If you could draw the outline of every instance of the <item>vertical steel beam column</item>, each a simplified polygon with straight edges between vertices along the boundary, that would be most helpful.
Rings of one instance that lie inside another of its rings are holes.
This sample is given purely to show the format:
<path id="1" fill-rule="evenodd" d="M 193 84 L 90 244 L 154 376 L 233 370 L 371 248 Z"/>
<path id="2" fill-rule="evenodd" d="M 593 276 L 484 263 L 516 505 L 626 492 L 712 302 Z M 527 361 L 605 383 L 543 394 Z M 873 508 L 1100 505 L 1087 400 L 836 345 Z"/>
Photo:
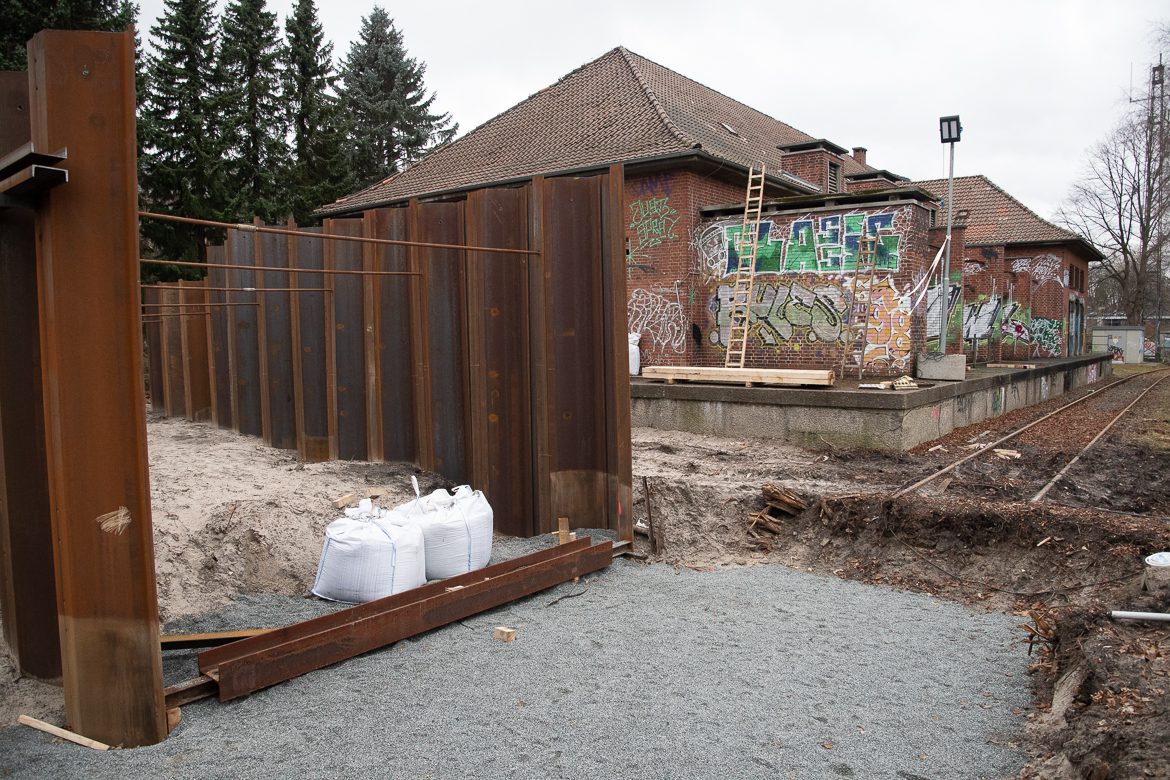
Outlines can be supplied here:
<path id="1" fill-rule="evenodd" d="M 379 286 L 373 276 L 363 276 L 362 282 L 363 350 L 365 365 L 365 391 L 367 434 L 367 460 L 379 461 L 384 459 L 382 431 L 381 406 L 380 326 Z M 373 271 L 378 269 L 376 244 L 362 243 L 362 266 L 364 271 Z M 369 238 L 377 237 L 377 220 L 375 211 L 363 211 L 362 236 Z"/>
<path id="2" fill-rule="evenodd" d="M 38 320 L 34 214 L 27 209 L 0 209 L 0 608 L 6 641 L 21 672 L 48 679 L 60 675 L 60 656 L 46 464 Z M 30 140 L 28 73 L 2 72 L 0 76 L 0 156 Z"/>
<path id="3" fill-rule="evenodd" d="M 552 506 L 548 365 L 551 348 L 546 312 L 549 264 L 545 210 L 546 186 L 544 177 L 538 176 L 533 178 L 529 187 L 529 247 L 540 250 L 541 254 L 532 256 L 528 268 L 528 301 L 531 425 L 531 473 L 533 500 L 533 534 L 551 532 L 555 522 Z"/>
<path id="4" fill-rule="evenodd" d="M 410 246 L 408 250 L 409 270 L 419 275 L 410 277 L 410 308 L 413 393 L 413 411 L 417 449 L 416 463 L 423 469 L 434 470 L 436 466 L 433 433 L 433 410 L 431 385 L 430 340 L 428 316 L 429 306 L 429 263 L 425 261 L 422 247 Z M 407 240 L 419 241 L 421 233 L 420 204 L 413 198 L 409 203 L 407 218 Z"/>
<path id="5" fill-rule="evenodd" d="M 624 165 L 618 164 L 610 166 L 603 198 L 602 227 L 602 264 L 603 339 L 605 344 L 605 421 L 606 439 L 608 527 L 618 530 L 618 539 L 633 542 L 632 481 L 631 409 L 627 335 L 628 325 L 625 256 Z"/>
<path id="6" fill-rule="evenodd" d="M 38 213 L 37 254 L 48 466 L 67 724 L 73 730 L 106 743 L 133 746 L 157 743 L 167 736 L 163 691 L 146 449 L 145 401 L 142 368 L 136 168 L 134 57 L 134 33 L 42 31 L 29 44 L 32 140 L 38 149 L 68 148 L 70 183 L 51 192 Z"/>

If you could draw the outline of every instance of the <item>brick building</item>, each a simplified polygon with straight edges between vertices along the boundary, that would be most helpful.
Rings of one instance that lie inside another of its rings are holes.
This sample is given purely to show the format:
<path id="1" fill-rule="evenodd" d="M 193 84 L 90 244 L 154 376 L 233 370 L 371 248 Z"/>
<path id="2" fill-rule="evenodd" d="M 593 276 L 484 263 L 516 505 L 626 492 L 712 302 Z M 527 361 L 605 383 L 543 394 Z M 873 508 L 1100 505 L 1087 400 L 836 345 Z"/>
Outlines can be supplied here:
<path id="1" fill-rule="evenodd" d="M 458 199 L 469 189 L 523 182 L 534 176 L 589 176 L 615 163 L 624 164 L 629 325 L 640 337 L 645 365 L 722 365 L 728 329 L 728 306 L 748 168 L 761 162 L 768 166 L 747 365 L 785 368 L 856 367 L 860 360 L 869 374 L 897 375 L 913 371 L 915 355 L 937 343 L 942 311 L 937 276 L 930 275 L 944 231 L 939 224 L 939 181 L 917 183 L 868 163 L 865 147 L 847 148 L 807 134 L 619 46 L 392 177 L 319 210 L 321 215 L 333 216 L 420 199 Z M 981 176 L 957 179 L 950 313 L 950 352 L 965 348 L 976 359 L 1072 354 L 1082 350 L 1084 281 L 1092 250 L 1072 234 L 1048 224 Z M 845 347 L 859 240 L 876 237 L 878 250 L 864 350 Z"/>

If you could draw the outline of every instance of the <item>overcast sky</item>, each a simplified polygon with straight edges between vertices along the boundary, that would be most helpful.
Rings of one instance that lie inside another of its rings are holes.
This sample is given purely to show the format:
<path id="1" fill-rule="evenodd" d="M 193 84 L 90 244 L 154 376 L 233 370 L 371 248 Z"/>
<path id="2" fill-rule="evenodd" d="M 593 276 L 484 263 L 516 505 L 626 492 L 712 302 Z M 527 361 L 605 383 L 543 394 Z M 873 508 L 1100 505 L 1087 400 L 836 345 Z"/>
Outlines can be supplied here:
<path id="1" fill-rule="evenodd" d="M 664 3 L 596 0 L 586 3 L 530 2 L 383 2 L 403 36 L 410 55 L 427 64 L 427 87 L 438 93 L 437 108 L 451 113 L 464 133 L 619 44 L 817 137 L 824 137 L 847 148 L 866 146 L 869 164 L 920 180 L 947 175 L 945 148 L 938 140 L 938 116 L 959 113 L 965 130 L 956 152 L 956 175 L 984 174 L 1042 215 L 1051 218 L 1081 168 L 1086 150 L 1107 135 L 1128 105 L 1131 77 L 1136 97 L 1142 95 L 1155 54 L 1153 29 L 1170 22 L 1170 6 L 1155 0 L 1076 1 L 992 0 L 974 3 L 825 1 L 817 3 L 701 2 L 686 0 Z M 321 18 L 338 60 L 347 52 L 374 0 L 317 0 Z M 163 0 L 141 0 L 140 26 L 147 32 L 162 12 Z M 268 0 L 283 22 L 293 0 Z"/>

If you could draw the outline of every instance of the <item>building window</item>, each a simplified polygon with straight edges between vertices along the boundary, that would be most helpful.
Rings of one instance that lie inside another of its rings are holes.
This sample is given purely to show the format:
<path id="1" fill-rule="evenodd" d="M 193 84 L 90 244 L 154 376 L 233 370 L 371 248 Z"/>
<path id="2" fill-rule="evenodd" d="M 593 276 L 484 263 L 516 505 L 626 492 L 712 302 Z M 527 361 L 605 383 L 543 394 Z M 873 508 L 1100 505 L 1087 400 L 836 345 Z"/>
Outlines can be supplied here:
<path id="1" fill-rule="evenodd" d="M 840 173 L 841 167 L 838 163 L 828 162 L 828 191 L 832 193 L 840 192 Z"/>

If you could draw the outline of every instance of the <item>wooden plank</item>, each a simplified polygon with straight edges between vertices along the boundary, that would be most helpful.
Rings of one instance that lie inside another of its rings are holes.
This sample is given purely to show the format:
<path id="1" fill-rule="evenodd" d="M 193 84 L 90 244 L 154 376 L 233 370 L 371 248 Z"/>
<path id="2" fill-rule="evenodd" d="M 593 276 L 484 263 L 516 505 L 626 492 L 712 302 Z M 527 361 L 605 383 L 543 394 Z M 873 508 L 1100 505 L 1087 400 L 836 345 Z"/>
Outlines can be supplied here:
<path id="1" fill-rule="evenodd" d="M 330 369 L 336 414 L 337 446 L 336 457 L 343 460 L 364 460 L 368 458 L 368 431 L 365 392 L 366 383 L 363 302 L 363 277 L 355 275 L 330 275 L 328 285 L 332 291 L 332 322 L 327 321 L 333 353 Z M 362 244 L 350 241 L 325 241 L 325 268 L 362 270 Z M 325 234 L 362 236 L 363 219 L 332 219 L 325 221 Z"/>
<path id="2" fill-rule="evenodd" d="M 38 256 L 47 453 L 56 571 L 66 719 L 71 729 L 93 739 L 128 747 L 157 743 L 166 737 L 147 455 L 140 314 L 138 222 L 133 32 L 113 33 L 49 30 L 37 34 L 29 44 L 33 144 L 40 149 L 69 148 L 70 184 L 52 190 L 38 209 Z M 130 522 L 117 533 L 104 531 L 96 519 L 113 511 L 125 512 Z"/>
<path id="3" fill-rule="evenodd" d="M 606 567 L 612 563 L 612 544 L 607 540 L 599 544 L 516 569 L 494 577 L 485 575 L 457 590 L 447 590 L 394 609 L 384 609 L 363 618 L 354 618 L 333 629 L 300 636 L 290 641 L 221 663 L 218 667 L 220 701 L 227 701 L 410 637 L 474 615 Z M 337 614 L 353 613 L 354 608 Z"/>
<path id="4" fill-rule="evenodd" d="M 91 739 L 24 714 L 20 714 L 17 719 L 18 723 L 25 725 L 49 734 L 53 736 L 82 746 L 101 751 L 109 750 L 110 746 L 99 741 Z"/>
<path id="5" fill-rule="evenodd" d="M 419 329 L 418 320 L 411 315 L 412 290 L 417 284 L 412 277 L 387 277 L 379 277 L 377 301 L 378 387 L 380 408 L 382 455 L 385 460 L 415 462 L 417 455 L 417 438 L 415 426 L 412 332 Z M 382 238 L 405 240 L 407 233 L 407 208 L 375 210 L 375 234 Z M 409 271 L 410 262 L 405 246 L 377 246 L 377 267 L 384 270 Z"/>
<path id="6" fill-rule="evenodd" d="M 211 418 L 211 390 L 207 341 L 207 317 L 192 317 L 171 318 L 179 321 L 181 332 L 183 381 L 185 402 L 185 416 L 190 420 L 203 421 Z M 208 293 L 203 282 L 186 281 L 180 282 L 179 302 L 186 305 L 180 308 L 184 312 L 198 312 L 201 308 L 189 304 L 206 304 Z M 212 309 L 204 307 L 208 312 Z"/>
<path id="7" fill-rule="evenodd" d="M 604 345 L 605 426 L 607 494 L 607 527 L 617 529 L 619 540 L 634 541 L 632 478 L 631 404 L 628 353 L 627 275 L 625 249 L 624 167 L 619 164 L 610 167 L 603 192 L 602 220 L 599 227 L 602 233 L 602 286 L 601 293 L 603 305 L 602 338 Z"/>
<path id="8" fill-rule="evenodd" d="M 47 475 L 39 329 L 38 292 L 34 214 L 23 209 L 1 209 L 0 214 L 0 609 L 5 637 L 15 664 L 23 673 L 42 678 L 58 677 L 61 671 L 53 555 Z M 0 71 L 0 151 L 8 151 L 30 140 L 28 73 Z"/>
<path id="9" fill-rule="evenodd" d="M 676 367 L 654 366 L 643 368 L 642 373 L 643 378 L 672 381 L 687 381 L 735 384 L 832 386 L 835 380 L 833 370 L 755 369 L 746 369 L 703 367 Z"/>

